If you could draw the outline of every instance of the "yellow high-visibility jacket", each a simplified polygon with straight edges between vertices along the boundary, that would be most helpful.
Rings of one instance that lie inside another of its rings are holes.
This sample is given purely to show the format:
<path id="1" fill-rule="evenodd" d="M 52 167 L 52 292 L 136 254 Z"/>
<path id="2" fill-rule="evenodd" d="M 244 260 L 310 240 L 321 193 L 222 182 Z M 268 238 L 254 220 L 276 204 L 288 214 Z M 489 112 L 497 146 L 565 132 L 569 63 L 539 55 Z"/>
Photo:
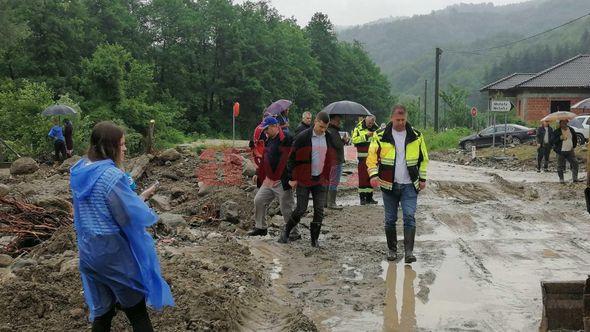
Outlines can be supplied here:
<path id="1" fill-rule="evenodd" d="M 366 162 L 370 178 L 379 177 L 380 183 L 380 188 L 388 190 L 392 190 L 395 177 L 395 171 L 396 155 L 395 142 L 392 133 L 392 123 L 390 122 L 384 130 L 382 135 L 376 135 L 370 145 Z M 405 159 L 410 177 L 417 191 L 418 190 L 420 181 L 426 181 L 427 177 L 426 172 L 429 159 L 424 136 L 408 124 L 406 126 Z"/>
<path id="2" fill-rule="evenodd" d="M 368 131 L 375 132 L 379 129 L 375 124 L 370 128 L 367 127 L 365 121 L 361 120 L 354 129 L 351 136 L 351 140 L 357 149 L 357 156 L 359 159 L 366 158 L 368 152 L 369 146 L 371 142 L 376 135 L 371 136 L 367 136 Z"/>

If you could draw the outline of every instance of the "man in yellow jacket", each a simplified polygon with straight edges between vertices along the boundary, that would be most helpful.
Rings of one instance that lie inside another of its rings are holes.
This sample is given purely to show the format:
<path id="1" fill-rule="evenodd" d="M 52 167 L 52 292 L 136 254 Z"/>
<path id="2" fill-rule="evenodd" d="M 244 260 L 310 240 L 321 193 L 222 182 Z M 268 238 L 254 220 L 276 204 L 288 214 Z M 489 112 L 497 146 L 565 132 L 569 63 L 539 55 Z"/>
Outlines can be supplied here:
<path id="1" fill-rule="evenodd" d="M 379 128 L 375 123 L 375 116 L 370 115 L 360 121 L 354 129 L 352 133 L 352 142 L 355 146 L 357 150 L 358 166 L 358 176 L 359 182 L 358 191 L 361 205 L 372 204 L 378 204 L 373 198 L 373 189 L 370 184 L 366 161 L 370 144 L 374 136 L 377 136 Z"/>
<path id="2" fill-rule="evenodd" d="M 405 263 L 411 263 L 416 261 L 413 251 L 416 227 L 414 215 L 416 211 L 418 193 L 426 188 L 426 168 L 429 160 L 424 136 L 407 122 L 407 112 L 405 106 L 397 105 L 392 108 L 391 121 L 384 130 L 382 136 L 378 136 L 371 142 L 366 162 L 372 188 L 380 186 L 382 190 L 385 214 L 385 230 L 388 248 L 388 260 L 397 260 L 397 241 L 396 226 L 398 206 L 401 204 L 403 214 Z"/>

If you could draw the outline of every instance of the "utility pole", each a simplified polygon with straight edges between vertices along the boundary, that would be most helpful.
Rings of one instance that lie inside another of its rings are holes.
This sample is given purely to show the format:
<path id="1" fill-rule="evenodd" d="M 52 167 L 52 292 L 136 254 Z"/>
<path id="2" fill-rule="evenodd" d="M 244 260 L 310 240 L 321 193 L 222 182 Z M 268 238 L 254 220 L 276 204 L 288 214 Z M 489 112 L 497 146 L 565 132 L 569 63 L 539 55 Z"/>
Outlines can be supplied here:
<path id="1" fill-rule="evenodd" d="M 424 124 L 424 129 L 426 129 L 427 123 L 427 90 L 428 82 L 429 81 L 425 80 L 424 93 L 424 116 L 423 120 Z"/>
<path id="2" fill-rule="evenodd" d="M 440 62 L 440 58 L 443 52 L 441 48 L 436 47 L 436 53 L 435 76 L 435 88 L 434 111 L 434 126 L 435 132 L 439 132 L 439 121 L 438 117 L 439 105 L 439 80 Z"/>

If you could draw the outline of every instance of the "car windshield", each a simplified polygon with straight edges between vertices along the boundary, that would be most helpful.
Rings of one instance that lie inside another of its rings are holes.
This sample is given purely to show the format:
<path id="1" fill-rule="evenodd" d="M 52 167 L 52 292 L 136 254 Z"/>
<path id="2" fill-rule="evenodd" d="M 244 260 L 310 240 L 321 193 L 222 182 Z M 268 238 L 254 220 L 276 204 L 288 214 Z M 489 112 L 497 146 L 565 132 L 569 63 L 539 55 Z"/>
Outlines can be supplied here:
<path id="1" fill-rule="evenodd" d="M 569 124 L 570 126 L 578 128 L 581 128 L 583 123 L 586 118 L 587 117 L 577 117 L 573 119 L 569 122 Z"/>

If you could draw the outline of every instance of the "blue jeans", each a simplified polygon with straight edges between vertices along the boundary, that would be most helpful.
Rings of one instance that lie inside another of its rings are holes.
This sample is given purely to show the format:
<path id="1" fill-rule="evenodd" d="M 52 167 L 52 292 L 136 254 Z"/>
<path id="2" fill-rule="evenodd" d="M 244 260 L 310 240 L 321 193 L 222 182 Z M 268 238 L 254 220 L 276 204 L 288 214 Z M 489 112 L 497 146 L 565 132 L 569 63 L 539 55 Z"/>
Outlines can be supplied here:
<path id="1" fill-rule="evenodd" d="M 332 167 L 330 173 L 330 182 L 328 188 L 328 190 L 332 191 L 336 191 L 339 184 L 343 169 L 343 164 L 337 164 L 333 166 Z"/>
<path id="2" fill-rule="evenodd" d="M 415 227 L 415 219 L 414 215 L 416 211 L 417 201 L 417 193 L 413 184 L 399 184 L 395 183 L 393 186 L 393 190 L 382 190 L 385 214 L 385 228 L 395 228 L 397 217 L 397 211 L 400 204 L 401 203 L 404 227 Z"/>

